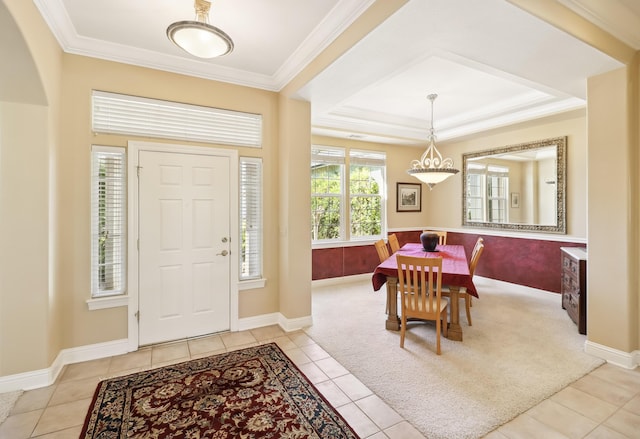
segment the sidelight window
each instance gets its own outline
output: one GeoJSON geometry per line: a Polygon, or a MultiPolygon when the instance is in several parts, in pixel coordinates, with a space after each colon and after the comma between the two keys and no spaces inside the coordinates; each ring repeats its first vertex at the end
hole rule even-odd
{"type": "Polygon", "coordinates": [[[93,298],[125,294],[126,216],[126,189],[125,152],[124,148],[93,146],[92,150],[91,227],[92,234],[91,245],[91,293],[93,298]]]}
{"type": "Polygon", "coordinates": [[[240,162],[240,185],[239,189],[240,197],[239,203],[240,209],[239,215],[240,225],[240,281],[247,280],[260,279],[262,275],[263,204],[262,186],[262,159],[241,157],[240,162]]]}

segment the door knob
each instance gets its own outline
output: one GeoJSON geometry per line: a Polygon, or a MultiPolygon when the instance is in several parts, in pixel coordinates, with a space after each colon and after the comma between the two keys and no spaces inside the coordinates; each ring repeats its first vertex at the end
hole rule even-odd
{"type": "Polygon", "coordinates": [[[216,254],[219,255],[226,256],[228,255],[228,251],[226,250],[221,251],[223,252],[216,254]]]}
{"type": "Polygon", "coordinates": [[[224,243],[225,243],[229,240],[228,239],[227,237],[223,237],[221,241],[224,243]]]}

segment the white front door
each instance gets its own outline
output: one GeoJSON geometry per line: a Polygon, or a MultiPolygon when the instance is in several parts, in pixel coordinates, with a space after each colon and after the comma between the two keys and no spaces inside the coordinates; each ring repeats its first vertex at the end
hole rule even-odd
{"type": "Polygon", "coordinates": [[[139,344],[143,345],[212,333],[230,329],[230,231],[229,216],[230,202],[229,191],[230,157],[140,150],[138,159],[139,173],[138,205],[139,271],[139,344]]]}

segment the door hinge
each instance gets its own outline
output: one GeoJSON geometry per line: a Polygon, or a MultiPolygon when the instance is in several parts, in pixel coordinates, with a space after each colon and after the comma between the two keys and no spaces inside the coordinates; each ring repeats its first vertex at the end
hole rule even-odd
{"type": "Polygon", "coordinates": [[[141,176],[140,175],[140,171],[142,168],[142,166],[136,166],[137,177],[141,176]]]}
{"type": "Polygon", "coordinates": [[[139,323],[140,318],[139,311],[136,311],[135,316],[138,323],[139,323]]]}
{"type": "Polygon", "coordinates": [[[137,239],[136,244],[138,252],[139,250],[139,239],[137,239]]]}

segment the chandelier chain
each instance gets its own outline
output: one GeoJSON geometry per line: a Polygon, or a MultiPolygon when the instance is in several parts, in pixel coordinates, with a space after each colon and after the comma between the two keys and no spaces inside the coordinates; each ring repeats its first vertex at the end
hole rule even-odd
{"type": "Polygon", "coordinates": [[[434,104],[437,94],[431,94],[426,97],[431,101],[431,123],[429,129],[428,142],[428,146],[422,155],[419,160],[414,160],[410,163],[411,167],[407,172],[425,183],[432,189],[438,183],[459,172],[458,170],[453,168],[454,164],[451,158],[443,158],[441,154],[438,150],[435,143],[436,139],[434,125],[434,104]]]}
{"type": "Polygon", "coordinates": [[[196,20],[201,22],[208,23],[209,21],[209,14],[211,3],[206,0],[195,0],[194,5],[196,13],[196,20]]]}

